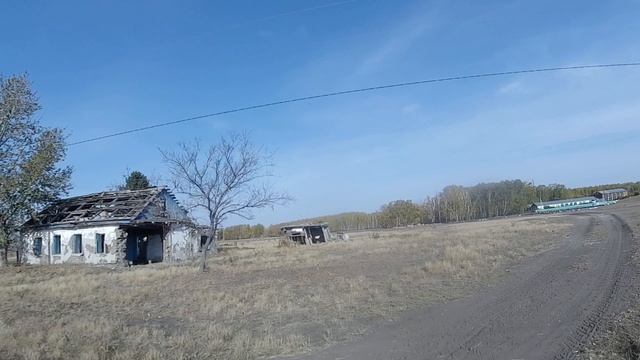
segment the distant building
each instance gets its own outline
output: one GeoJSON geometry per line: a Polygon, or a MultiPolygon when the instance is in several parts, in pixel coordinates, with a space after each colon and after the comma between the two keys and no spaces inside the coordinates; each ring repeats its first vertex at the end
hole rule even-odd
{"type": "Polygon", "coordinates": [[[200,233],[187,217],[187,212],[179,204],[172,193],[165,187],[152,187],[146,189],[102,192],[59,200],[35,216],[22,226],[22,242],[25,248],[23,258],[28,264],[88,263],[93,264],[111,263],[142,264],[152,262],[173,261],[192,258],[200,248],[201,238],[200,233]]]}
{"type": "Polygon", "coordinates": [[[627,190],[625,189],[620,188],[618,189],[613,189],[597,191],[594,195],[595,197],[604,201],[613,201],[621,199],[627,197],[629,194],[627,190]]]}
{"type": "Polygon", "coordinates": [[[331,237],[328,225],[324,224],[305,224],[301,225],[289,225],[281,227],[281,231],[290,241],[300,244],[310,244],[323,243],[329,241],[331,237]]]}
{"type": "Polygon", "coordinates": [[[599,201],[596,197],[590,196],[592,197],[586,197],[567,199],[542,202],[537,202],[531,205],[530,210],[536,213],[549,213],[573,210],[597,207],[607,205],[608,203],[603,201],[599,201]]]}

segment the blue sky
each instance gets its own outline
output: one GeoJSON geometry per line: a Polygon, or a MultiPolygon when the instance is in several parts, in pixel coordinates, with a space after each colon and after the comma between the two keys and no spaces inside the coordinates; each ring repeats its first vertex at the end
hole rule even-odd
{"type": "MultiPolygon", "coordinates": [[[[9,1],[0,3],[0,33],[4,34],[0,51],[0,74],[28,73],[44,107],[38,116],[46,125],[66,128],[70,142],[140,126],[269,101],[394,82],[537,67],[640,61],[640,1],[335,1],[267,0],[257,1],[9,1]]],[[[640,118],[640,67],[513,76],[460,81],[350,95],[239,113],[71,147],[66,161],[74,167],[72,195],[100,191],[119,182],[126,169],[138,169],[158,179],[166,175],[158,150],[196,137],[211,143],[230,131],[251,130],[254,141],[275,151],[274,184],[297,199],[286,206],[256,212],[255,222],[268,223],[353,210],[371,211],[394,199],[421,200],[449,184],[471,185],[478,182],[517,178],[543,183],[562,183],[572,186],[639,180],[640,118]]]]}

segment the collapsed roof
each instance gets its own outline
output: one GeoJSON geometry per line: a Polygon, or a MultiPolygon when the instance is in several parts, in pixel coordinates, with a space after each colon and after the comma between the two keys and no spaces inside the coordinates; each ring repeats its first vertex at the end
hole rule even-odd
{"type": "Polygon", "coordinates": [[[281,231],[284,231],[299,228],[308,228],[315,227],[328,228],[328,224],[324,223],[319,223],[321,224],[311,224],[285,225],[280,227],[281,231]]]}
{"type": "Polygon", "coordinates": [[[168,219],[179,217],[186,218],[186,211],[180,207],[174,195],[166,187],[151,187],[145,189],[135,190],[109,191],[73,197],[57,201],[36,215],[23,226],[30,227],[35,227],[47,225],[70,225],[92,223],[124,223],[147,219],[149,220],[161,218],[168,219]],[[167,209],[167,197],[171,200],[182,216],[177,216],[167,209]]]}

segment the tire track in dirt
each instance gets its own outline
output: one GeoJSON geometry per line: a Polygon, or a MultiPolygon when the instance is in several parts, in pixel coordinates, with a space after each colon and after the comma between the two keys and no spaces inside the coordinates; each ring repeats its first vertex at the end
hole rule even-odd
{"type": "Polygon", "coordinates": [[[610,232],[610,236],[620,237],[611,242],[610,252],[614,258],[604,258],[603,261],[609,260],[613,262],[615,268],[610,278],[604,277],[600,278],[599,285],[603,292],[600,300],[592,313],[584,319],[580,325],[572,335],[568,337],[562,348],[553,358],[559,360],[570,359],[576,359],[579,350],[583,349],[589,340],[599,330],[607,311],[616,300],[624,301],[625,294],[620,294],[634,282],[635,278],[634,268],[629,263],[630,258],[625,258],[624,255],[630,255],[632,236],[631,230],[623,219],[613,213],[610,217],[618,225],[610,232]]]}
{"type": "Polygon", "coordinates": [[[634,284],[636,272],[630,261],[632,237],[631,230],[621,218],[611,214],[590,212],[571,215],[576,225],[574,235],[562,240],[558,247],[528,259],[514,269],[505,281],[485,289],[472,296],[406,313],[394,322],[383,325],[364,337],[348,343],[337,344],[319,352],[301,357],[305,359],[537,359],[574,359],[579,351],[599,329],[608,315],[621,309],[627,292],[634,284]]]}
{"type": "MultiPolygon", "coordinates": [[[[543,268],[524,281],[516,281],[511,283],[503,288],[499,300],[491,303],[480,313],[485,315],[477,320],[478,323],[486,322],[476,334],[466,341],[457,349],[449,353],[446,357],[451,359],[466,358],[469,353],[475,358],[483,358],[483,352],[478,348],[484,339],[491,337],[505,337],[504,331],[507,323],[516,320],[521,323],[526,323],[546,305],[541,301],[524,301],[514,305],[514,296],[521,299],[532,299],[541,288],[558,281],[558,277],[565,271],[573,266],[580,258],[576,256],[570,258],[563,262],[557,262],[543,268]],[[486,314],[491,314],[487,322],[486,314]],[[496,313],[494,309],[501,309],[496,313]]],[[[584,239],[593,229],[595,222],[593,218],[589,217],[583,220],[587,223],[578,227],[579,234],[573,235],[584,239]]],[[[506,347],[512,345],[507,341],[500,341],[498,347],[506,347]]],[[[571,248],[575,250],[575,242],[571,242],[571,248]]]]}

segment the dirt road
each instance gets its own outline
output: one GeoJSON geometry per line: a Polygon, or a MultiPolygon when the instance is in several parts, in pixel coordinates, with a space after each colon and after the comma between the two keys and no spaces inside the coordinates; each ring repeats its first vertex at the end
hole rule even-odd
{"type": "Polygon", "coordinates": [[[606,210],[599,212],[592,211],[560,216],[572,216],[577,224],[572,235],[561,240],[555,248],[531,258],[511,270],[507,280],[469,297],[407,313],[392,322],[380,325],[368,334],[352,342],[339,344],[299,358],[308,360],[323,359],[385,359],[573,359],[591,336],[605,323],[608,316],[624,309],[627,296],[635,285],[636,269],[631,262],[632,234],[626,223],[614,213],[606,210]]]}

